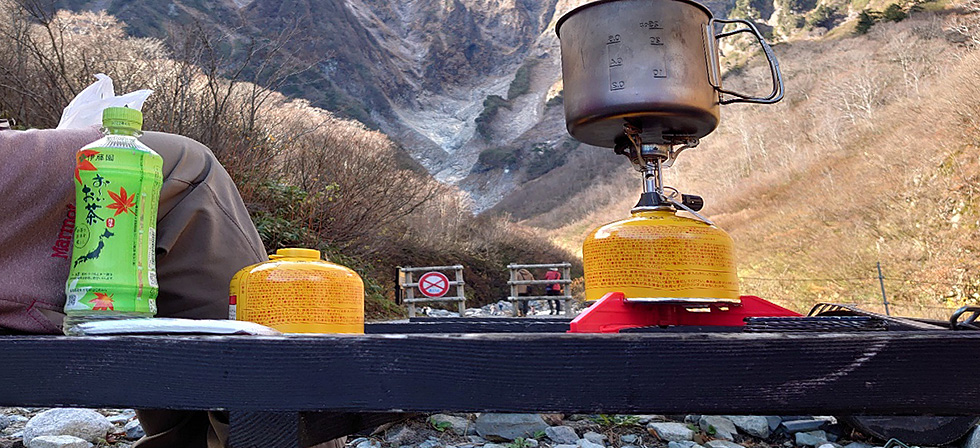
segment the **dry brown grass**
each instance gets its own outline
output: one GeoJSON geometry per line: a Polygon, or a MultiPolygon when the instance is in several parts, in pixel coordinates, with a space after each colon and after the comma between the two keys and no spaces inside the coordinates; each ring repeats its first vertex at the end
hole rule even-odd
{"type": "MultiPolygon", "coordinates": [[[[786,81],[787,98],[775,106],[724,106],[722,126],[696,149],[688,151],[668,174],[668,183],[706,197],[706,212],[735,239],[743,293],[761,296],[802,312],[818,301],[860,303],[872,309],[882,301],[875,263],[881,262],[893,313],[948,316],[950,307],[980,302],[980,215],[978,189],[980,185],[980,86],[980,55],[962,34],[980,21],[977,12],[921,14],[898,24],[877,25],[868,35],[824,42],[799,42],[776,47],[786,81]]],[[[589,229],[625,214],[635,197],[635,192],[615,206],[597,211],[557,233],[579,243],[589,229]]],[[[757,63],[724,82],[741,91],[765,91],[766,69],[757,63]]],[[[598,186],[594,194],[603,198],[612,186],[598,186]]]]}

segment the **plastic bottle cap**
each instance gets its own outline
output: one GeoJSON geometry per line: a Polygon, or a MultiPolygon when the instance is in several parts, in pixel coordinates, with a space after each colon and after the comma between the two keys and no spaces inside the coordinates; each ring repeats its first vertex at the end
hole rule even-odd
{"type": "Polygon", "coordinates": [[[103,126],[106,128],[125,128],[141,130],[143,122],[143,115],[139,110],[122,107],[110,107],[103,110],[103,126]]]}
{"type": "Polygon", "coordinates": [[[314,249],[298,248],[285,248],[277,250],[276,254],[285,257],[301,258],[320,259],[320,251],[314,249]]]}

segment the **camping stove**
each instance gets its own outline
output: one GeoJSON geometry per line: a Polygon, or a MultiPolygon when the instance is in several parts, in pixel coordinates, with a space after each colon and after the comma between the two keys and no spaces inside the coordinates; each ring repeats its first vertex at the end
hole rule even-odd
{"type": "Polygon", "coordinates": [[[598,227],[583,242],[586,300],[596,302],[570,323],[571,332],[617,332],[625,328],[649,326],[741,326],[747,317],[785,317],[799,314],[756,297],[739,295],[733,244],[729,235],[699,213],[704,204],[701,197],[682,193],[674,188],[664,186],[664,169],[670,167],[681,152],[697,146],[698,139],[689,139],[673,144],[643,144],[640,129],[628,122],[623,129],[628,141],[614,149],[616,153],[626,156],[642,177],[642,193],[629,218],[598,227]],[[694,218],[679,216],[679,211],[689,212],[694,218]]]}
{"type": "Polygon", "coordinates": [[[663,172],[675,162],[679,154],[694,147],[718,125],[720,105],[738,102],[770,104],[781,100],[784,91],[777,63],[768,45],[750,22],[714,19],[707,8],[690,0],[668,0],[653,3],[640,0],[601,0],[585,4],[562,17],[556,26],[561,42],[567,131],[576,139],[594,145],[612,148],[616,153],[627,157],[642,177],[642,193],[629,218],[601,226],[589,235],[583,245],[586,300],[595,303],[571,323],[571,332],[615,332],[628,327],[659,325],[740,326],[746,317],[800,315],[755,297],[740,296],[732,238],[701,214],[703,199],[664,185],[663,172]],[[755,35],[764,50],[771,69],[773,88],[769,97],[755,98],[722,89],[717,53],[718,39],[745,32],[755,35]],[[715,34],[715,24],[740,24],[745,27],[715,34]],[[685,211],[694,217],[677,215],[685,211]]]}

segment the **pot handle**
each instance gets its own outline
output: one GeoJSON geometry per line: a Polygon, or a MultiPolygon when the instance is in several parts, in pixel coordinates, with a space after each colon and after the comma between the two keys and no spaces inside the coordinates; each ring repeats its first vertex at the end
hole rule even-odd
{"type": "MultiPolygon", "coordinates": [[[[736,23],[746,26],[731,31],[718,33],[713,36],[715,40],[741,33],[752,33],[760,43],[767,58],[771,74],[773,86],[770,94],[766,97],[754,97],[736,92],[722,89],[719,81],[714,88],[721,93],[737,97],[729,99],[721,99],[720,104],[728,104],[740,102],[748,103],[771,104],[778,102],[783,98],[783,83],[778,62],[771,48],[753,23],[743,19],[718,19],[712,18],[709,22],[709,27],[713,32],[715,23],[727,24],[736,23]]],[[[717,65],[712,65],[712,70],[716,70],[717,65]]],[[[712,50],[712,58],[717,58],[712,50]]]]}

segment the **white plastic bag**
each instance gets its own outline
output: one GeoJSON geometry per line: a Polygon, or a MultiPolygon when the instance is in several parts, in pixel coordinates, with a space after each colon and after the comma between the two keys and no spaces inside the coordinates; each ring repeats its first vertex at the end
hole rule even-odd
{"type": "Polygon", "coordinates": [[[112,78],[102,73],[94,75],[98,80],[79,93],[65,108],[57,129],[70,129],[83,128],[101,124],[103,109],[110,107],[128,107],[132,109],[140,110],[146,98],[154,92],[147,89],[134,91],[120,96],[115,96],[112,78]]]}

